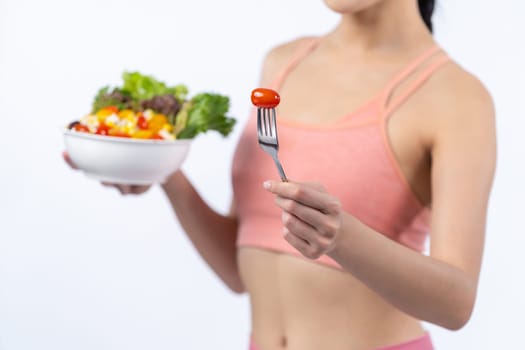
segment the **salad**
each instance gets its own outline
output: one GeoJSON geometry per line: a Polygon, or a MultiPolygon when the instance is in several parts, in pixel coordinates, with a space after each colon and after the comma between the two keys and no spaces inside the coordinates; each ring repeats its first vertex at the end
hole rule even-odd
{"type": "Polygon", "coordinates": [[[236,121],[226,115],[229,108],[229,98],[220,94],[208,93],[200,93],[188,99],[188,88],[183,84],[169,86],[153,77],[136,72],[124,72],[122,76],[123,82],[122,86],[111,88],[107,86],[100,89],[96,95],[92,104],[91,112],[83,117],[69,124],[68,129],[74,131],[102,135],[140,139],[174,140],[179,139],[190,139],[201,133],[214,130],[225,136],[231,132],[236,121]]]}

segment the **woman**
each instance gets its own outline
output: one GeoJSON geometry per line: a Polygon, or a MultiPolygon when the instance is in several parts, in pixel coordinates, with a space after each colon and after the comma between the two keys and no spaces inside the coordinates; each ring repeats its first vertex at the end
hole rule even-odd
{"type": "MultiPolygon", "coordinates": [[[[493,104],[486,90],[478,80],[455,63],[437,46],[431,34],[431,18],[434,1],[398,0],[324,0],[327,6],[342,16],[334,31],[317,38],[301,38],[274,48],[267,55],[262,71],[260,86],[278,90],[282,100],[279,110],[280,157],[291,182],[271,181],[278,175],[271,160],[257,145],[254,114],[247,124],[236,151],[233,167],[234,201],[230,215],[224,216],[212,210],[201,198],[182,172],[175,173],[162,186],[180,222],[198,251],[210,266],[233,291],[249,293],[252,312],[252,349],[268,350],[353,349],[433,349],[430,337],[421,324],[421,320],[456,330],[466,325],[474,306],[484,239],[487,206],[495,165],[495,133],[493,104]],[[428,254],[422,254],[428,231],[430,247],[428,254]]],[[[149,188],[138,186],[116,186],[123,193],[142,193],[149,188]]]]}

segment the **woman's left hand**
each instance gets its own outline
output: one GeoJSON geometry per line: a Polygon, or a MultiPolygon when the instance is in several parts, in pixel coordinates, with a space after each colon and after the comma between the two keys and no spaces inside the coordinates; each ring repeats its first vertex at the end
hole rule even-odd
{"type": "Polygon", "coordinates": [[[266,181],[262,186],[267,190],[276,195],[275,202],[278,207],[282,209],[282,219],[284,227],[283,235],[286,240],[307,258],[316,259],[334,249],[340,236],[344,213],[339,200],[325,190],[323,185],[316,183],[304,183],[288,182],[266,181]]]}

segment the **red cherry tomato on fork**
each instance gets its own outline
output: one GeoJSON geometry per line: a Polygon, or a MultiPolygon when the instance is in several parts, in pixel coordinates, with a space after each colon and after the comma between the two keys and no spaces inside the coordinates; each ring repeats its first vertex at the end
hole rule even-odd
{"type": "Polygon", "coordinates": [[[252,91],[251,100],[254,105],[258,107],[267,108],[273,108],[277,106],[280,102],[280,97],[278,93],[273,90],[265,88],[257,88],[252,91]]]}

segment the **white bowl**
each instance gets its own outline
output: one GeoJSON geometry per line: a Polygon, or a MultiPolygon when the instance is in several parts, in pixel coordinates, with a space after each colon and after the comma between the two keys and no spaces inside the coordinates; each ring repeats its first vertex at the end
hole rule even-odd
{"type": "Polygon", "coordinates": [[[164,182],[168,176],[180,168],[190,149],[191,140],[150,140],[134,139],[99,135],[65,130],[63,134],[66,151],[75,165],[89,177],[101,181],[119,184],[145,185],[164,182]]]}

